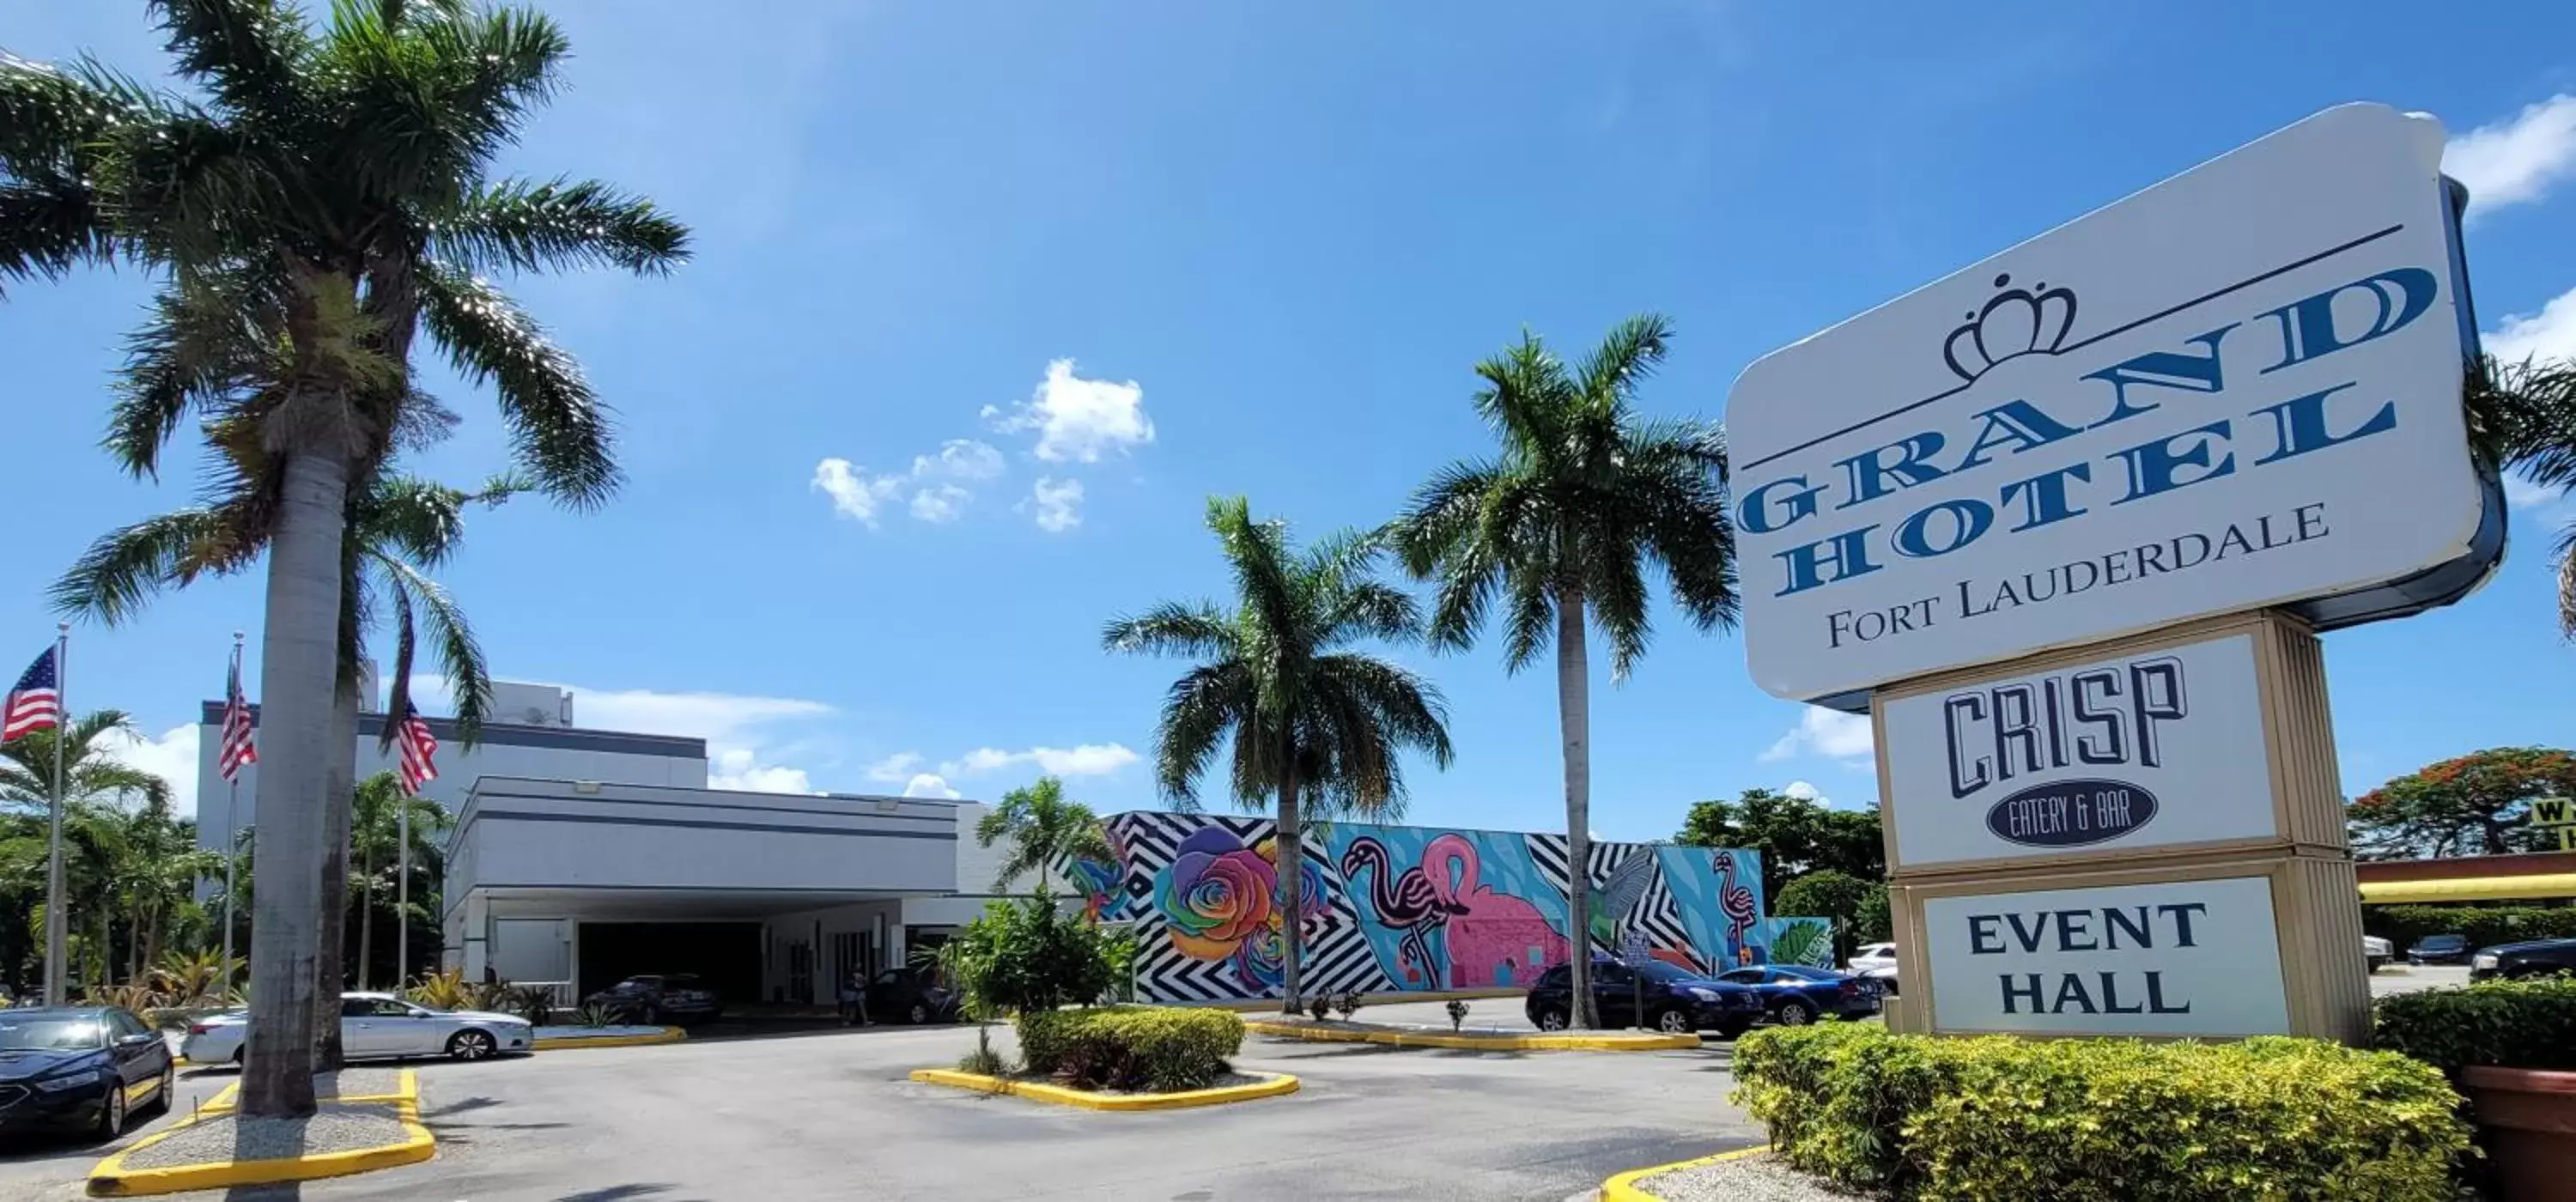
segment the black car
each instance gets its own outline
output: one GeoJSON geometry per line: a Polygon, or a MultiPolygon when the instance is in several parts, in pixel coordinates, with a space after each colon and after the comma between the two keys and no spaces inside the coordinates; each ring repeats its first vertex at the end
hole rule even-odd
{"type": "Polygon", "coordinates": [[[124,1131],[129,1115],[136,1109],[167,1109],[174,1091],[174,1055],[161,1035],[128,1010],[106,1007],[0,1009],[0,1131],[84,1129],[101,1139],[113,1139],[124,1131]]]}
{"type": "Polygon", "coordinates": [[[2473,980],[2529,978],[2576,972],[2576,938],[2559,938],[2511,943],[2479,949],[2471,959],[2473,980]]]}
{"type": "MultiPolygon", "coordinates": [[[[1670,964],[1652,961],[1635,968],[1617,962],[1596,961],[1591,975],[1599,1020],[1607,1027],[1642,1025],[1673,1034],[1712,1030],[1728,1040],[1739,1036],[1763,1016],[1763,1000],[1754,990],[1713,980],[1670,964]],[[1637,1022],[1641,1000],[1645,1022],[1637,1022]]],[[[1564,1030],[1571,1022],[1570,966],[1560,965],[1547,969],[1528,992],[1524,1010],[1533,1025],[1544,1031],[1564,1030]]]]}
{"type": "Polygon", "coordinates": [[[2465,936],[2458,934],[2438,934],[2422,937],[2408,949],[2407,957],[2411,965],[2465,963],[2474,950],[2465,936]]]}
{"type": "Polygon", "coordinates": [[[936,971],[913,967],[899,967],[880,971],[866,986],[866,1005],[869,1016],[876,1021],[901,1021],[917,1024],[952,1021],[960,1015],[961,999],[957,992],[941,983],[936,971]]]}
{"type": "Polygon", "coordinates": [[[721,1016],[722,1006],[718,994],[705,986],[697,975],[681,973],[633,975],[584,999],[584,1005],[605,1008],[623,1022],[655,1024],[666,1022],[713,1021],[721,1016]]]}

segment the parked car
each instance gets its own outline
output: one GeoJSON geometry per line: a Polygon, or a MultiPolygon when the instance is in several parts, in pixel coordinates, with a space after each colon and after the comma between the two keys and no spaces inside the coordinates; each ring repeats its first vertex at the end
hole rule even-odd
{"type": "Polygon", "coordinates": [[[0,1009],[0,1131],[84,1130],[103,1140],[121,1135],[134,1109],[167,1109],[174,1092],[175,1060],[161,1035],[129,1010],[109,1007],[0,1009]]]}
{"type": "Polygon", "coordinates": [[[2576,938],[2558,938],[2510,943],[2480,949],[2471,958],[2472,980],[2529,978],[2576,972],[2576,938]]]}
{"type": "Polygon", "coordinates": [[[584,1005],[604,1008],[623,1022],[646,1023],[712,1021],[722,1016],[721,998],[692,973],[635,975],[588,996],[584,1005]]]}
{"type": "Polygon", "coordinates": [[[959,1015],[961,999],[957,991],[941,983],[936,972],[916,967],[898,967],[881,971],[867,983],[866,1002],[868,1016],[877,1021],[903,1021],[915,1024],[954,1021],[959,1015]]]}
{"type": "Polygon", "coordinates": [[[1846,963],[1845,969],[1853,975],[1878,982],[1886,995],[1895,996],[1900,993],[1897,948],[1894,943],[1875,943],[1861,946],[1846,963]]]}
{"type": "Polygon", "coordinates": [[[2387,939],[2366,935],[2363,939],[2363,948],[2368,972],[2375,973],[2394,959],[2393,944],[2387,939]]]}
{"type": "MultiPolygon", "coordinates": [[[[1670,964],[1652,961],[1638,968],[1603,959],[1594,964],[1592,978],[1596,1011],[1605,1027],[1642,1025],[1673,1034],[1710,1030],[1729,1040],[1753,1026],[1763,1013],[1762,999],[1751,989],[1714,980],[1670,964]],[[1645,1022],[1637,1022],[1641,993],[1645,1022]]],[[[1566,1030],[1571,1020],[1570,965],[1557,965],[1543,972],[1525,999],[1525,1013],[1533,1025],[1544,1031],[1566,1030]]]]}
{"type": "Polygon", "coordinates": [[[2469,959],[2473,950],[2467,938],[2460,934],[2439,934],[2422,937],[2407,952],[2409,962],[2416,965],[2462,963],[2469,959]]]}
{"type": "Polygon", "coordinates": [[[1880,1011],[1882,986],[1878,981],[1837,970],[1798,965],[1773,964],[1743,967],[1719,974],[1719,981],[1751,987],[1761,995],[1768,1019],[1783,1025],[1804,1025],[1826,1015],[1859,1019],[1880,1011]]]}
{"type": "MultiPolygon", "coordinates": [[[[520,1016],[494,1012],[433,1010],[385,993],[346,992],[341,995],[341,1034],[344,1055],[352,1060],[443,1056],[470,1062],[505,1053],[529,1053],[534,1049],[533,1026],[520,1016]]],[[[248,1032],[248,1014],[236,1011],[208,1017],[191,1025],[179,1053],[194,1064],[211,1064],[240,1061],[248,1032]]]]}

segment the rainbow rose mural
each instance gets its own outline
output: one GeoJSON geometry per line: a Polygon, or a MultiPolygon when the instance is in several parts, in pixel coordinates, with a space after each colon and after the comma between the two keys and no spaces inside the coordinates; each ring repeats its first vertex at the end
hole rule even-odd
{"type": "MultiPolygon", "coordinates": [[[[1335,822],[1308,827],[1297,916],[1305,942],[1304,979],[1309,993],[1432,991],[1526,987],[1549,967],[1567,962],[1577,945],[1566,929],[1568,868],[1562,836],[1335,822]]],[[[1122,863],[1070,865],[1090,915],[1132,926],[1138,940],[1136,975],[1139,1001],[1207,1001],[1275,997],[1282,990],[1286,915],[1279,906],[1274,825],[1266,819],[1147,812],[1115,815],[1104,822],[1122,863]]],[[[1630,931],[1641,931],[1654,958],[1703,972],[1770,959],[1771,937],[1788,929],[1765,921],[1759,855],[1751,850],[1595,842],[1586,870],[1595,903],[1588,943],[1615,955],[1630,931]]]]}

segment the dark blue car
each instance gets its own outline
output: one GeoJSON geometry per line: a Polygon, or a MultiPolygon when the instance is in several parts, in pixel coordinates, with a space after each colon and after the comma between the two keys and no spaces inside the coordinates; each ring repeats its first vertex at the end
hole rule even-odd
{"type": "Polygon", "coordinates": [[[0,1133],[36,1130],[84,1130],[103,1140],[121,1135],[133,1110],[167,1108],[175,1085],[174,1057],[164,1039],[134,1014],[114,1007],[0,1009],[0,1133]]]}
{"type": "MultiPolygon", "coordinates": [[[[1714,1030],[1724,1039],[1733,1039],[1756,1023],[1765,1012],[1756,990],[1710,979],[1666,963],[1652,961],[1636,968],[1597,957],[1591,973],[1597,1013],[1606,1028],[1637,1026],[1675,1034],[1714,1030]]],[[[1533,1025],[1546,1032],[1566,1029],[1570,1022],[1570,967],[1561,964],[1547,969],[1527,993],[1524,1010],[1533,1025]]]]}
{"type": "Polygon", "coordinates": [[[1754,988],[1764,999],[1766,1014],[1771,1021],[1790,1026],[1807,1024],[1822,1016],[1860,1019],[1880,1012],[1882,988],[1877,981],[1836,970],[1798,965],[1773,964],[1743,967],[1719,974],[1718,980],[1754,988]]]}

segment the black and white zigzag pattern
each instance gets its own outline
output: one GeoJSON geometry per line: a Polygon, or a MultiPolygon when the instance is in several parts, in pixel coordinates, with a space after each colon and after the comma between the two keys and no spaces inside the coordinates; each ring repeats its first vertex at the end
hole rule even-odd
{"type": "MultiPolygon", "coordinates": [[[[1657,848],[1652,845],[1595,841],[1588,846],[1589,878],[1594,905],[1616,907],[1602,912],[1620,933],[1642,928],[1652,946],[1688,952],[1693,946],[1677,903],[1656,860],[1657,848]],[[1618,904],[1622,894],[1634,894],[1623,904],[1618,904]],[[1635,881],[1642,874],[1642,888],[1635,881]]],[[[1567,893],[1566,840],[1563,835],[1533,834],[1525,836],[1527,848],[1541,876],[1562,896],[1567,893]]],[[[1620,950],[1614,941],[1597,936],[1591,941],[1600,952],[1615,954],[1620,950]]]]}
{"type": "MultiPolygon", "coordinates": [[[[1180,842],[1207,825],[1219,825],[1249,847],[1273,836],[1276,825],[1267,819],[1146,813],[1119,815],[1110,824],[1127,851],[1123,889],[1128,901],[1125,915],[1138,936],[1137,988],[1140,999],[1154,1001],[1214,1001],[1256,997],[1227,961],[1204,961],[1181,952],[1166,935],[1166,922],[1153,905],[1154,878],[1174,859],[1180,842]]],[[[1322,841],[1311,836],[1305,841],[1304,859],[1321,870],[1329,900],[1327,911],[1306,923],[1302,981],[1307,993],[1386,992],[1394,989],[1359,925],[1360,919],[1339,872],[1322,841]]]]}

